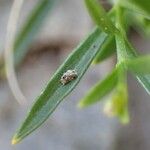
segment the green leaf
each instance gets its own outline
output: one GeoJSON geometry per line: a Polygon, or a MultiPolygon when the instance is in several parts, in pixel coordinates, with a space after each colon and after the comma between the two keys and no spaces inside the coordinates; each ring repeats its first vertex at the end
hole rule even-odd
{"type": "MultiPolygon", "coordinates": [[[[148,94],[149,93],[150,95],[150,75],[140,75],[134,74],[137,78],[140,84],[144,87],[148,94]]],[[[126,46],[127,50],[128,58],[132,59],[138,57],[138,56],[135,49],[133,47],[126,39],[126,46]]]]}
{"type": "Polygon", "coordinates": [[[137,14],[129,13],[131,21],[131,23],[132,27],[136,29],[139,33],[145,37],[149,38],[150,36],[150,20],[146,18],[141,15],[137,14]]]}
{"type": "Polygon", "coordinates": [[[150,75],[136,75],[135,73],[135,75],[137,78],[140,84],[142,85],[149,95],[150,95],[150,75]]]}
{"type": "MultiPolygon", "coordinates": [[[[29,49],[30,44],[32,43],[35,37],[39,31],[42,26],[43,23],[46,18],[46,17],[49,13],[50,10],[52,10],[55,0],[39,0],[39,2],[37,2],[37,4],[25,22],[25,24],[21,29],[17,35],[16,38],[14,45],[14,62],[16,66],[18,66],[24,58],[26,55],[29,49]]],[[[4,60],[1,60],[0,63],[0,72],[1,76],[4,76],[4,60]]]]}
{"type": "MultiPolygon", "coordinates": [[[[116,50],[116,48],[115,39],[113,35],[108,36],[107,38],[103,44],[100,51],[99,52],[93,62],[93,64],[97,64],[102,62],[104,60],[108,58],[114,54],[116,50]]],[[[114,23],[115,13],[114,15],[114,10],[113,7],[108,13],[107,12],[108,18],[109,16],[114,23]]]]}
{"type": "Polygon", "coordinates": [[[142,18],[142,21],[143,31],[146,35],[150,37],[150,19],[142,18]]]}
{"type": "Polygon", "coordinates": [[[82,107],[86,107],[95,103],[99,101],[105,96],[113,90],[116,85],[117,81],[117,69],[114,69],[106,78],[95,85],[88,93],[79,103],[79,107],[84,108],[82,107]]]}
{"type": "Polygon", "coordinates": [[[115,116],[118,117],[121,122],[125,124],[129,122],[129,118],[128,105],[128,96],[126,88],[127,87],[123,84],[121,85],[118,87],[117,87],[112,96],[111,100],[110,100],[105,104],[104,111],[107,115],[111,116],[115,116]]]}
{"type": "MultiPolygon", "coordinates": [[[[102,46],[101,50],[97,55],[94,61],[92,62],[95,64],[96,64],[102,61],[112,55],[116,50],[116,43],[115,39],[113,35],[109,35],[107,39],[102,46]]],[[[121,21],[121,24],[124,30],[127,32],[129,27],[129,24],[126,23],[125,19],[122,19],[123,16],[124,18],[124,9],[121,9],[121,12],[119,9],[119,13],[121,13],[121,18],[117,18],[121,21]]],[[[125,45],[124,42],[124,41],[123,37],[119,37],[122,35],[117,35],[117,36],[119,40],[116,40],[122,43],[124,45],[125,45]]],[[[113,19],[114,19],[113,16],[114,18],[114,13],[111,12],[114,12],[114,9],[112,9],[108,14],[109,17],[111,13],[111,17],[113,19]]],[[[124,48],[126,47],[121,45],[121,49],[123,48],[126,49],[124,48]]],[[[119,34],[119,32],[116,33],[119,34]]],[[[120,49],[119,47],[118,50],[120,49]]],[[[121,51],[122,53],[122,50],[120,50],[121,51]]],[[[114,23],[114,20],[113,21],[114,23]]],[[[120,43],[119,44],[120,46],[120,43]]]]}
{"type": "Polygon", "coordinates": [[[80,44],[70,55],[68,58],[61,66],[56,72],[48,83],[46,87],[36,100],[36,101],[30,111],[26,118],[21,127],[15,135],[12,141],[13,144],[17,143],[37,128],[49,117],[59,104],[75,87],[78,83],[93,60],[94,58],[107,36],[105,33],[101,33],[101,32],[98,27],[97,29],[96,29],[89,35],[87,39],[80,44]],[[60,80],[64,72],[68,70],[73,70],[71,69],[75,69],[78,75],[78,77],[70,82],[68,84],[64,85],[60,83],[60,80]]]}
{"type": "Polygon", "coordinates": [[[141,56],[137,58],[135,58],[131,60],[126,60],[125,63],[128,69],[136,74],[141,74],[141,75],[145,74],[149,75],[148,74],[150,75],[150,56],[149,55],[147,56],[141,56]]]}
{"type": "Polygon", "coordinates": [[[106,40],[103,44],[101,48],[93,62],[93,64],[97,64],[102,62],[102,61],[106,59],[115,53],[116,49],[115,39],[114,36],[108,36],[106,40]]]}
{"type": "Polygon", "coordinates": [[[150,20],[145,18],[141,18],[141,22],[139,23],[139,27],[140,25],[142,32],[143,30],[144,35],[147,35],[145,36],[150,37],[150,20]]]}
{"type": "Polygon", "coordinates": [[[113,24],[111,20],[107,15],[104,9],[97,0],[85,0],[85,3],[90,14],[93,20],[104,32],[109,33],[110,33],[114,34],[117,30],[116,28],[113,24]]]}
{"type": "Polygon", "coordinates": [[[117,64],[117,83],[112,96],[111,98],[112,99],[107,102],[109,103],[106,103],[104,110],[109,116],[115,116],[119,118],[122,123],[128,123],[129,121],[128,104],[128,99],[127,84],[126,77],[127,79],[126,71],[123,64],[119,64],[118,66],[117,64]]]}
{"type": "Polygon", "coordinates": [[[29,45],[32,43],[35,37],[39,31],[39,30],[42,26],[42,23],[43,25],[45,19],[49,12],[53,7],[55,0],[39,0],[39,1],[35,7],[32,11],[24,25],[16,37],[16,39],[14,47],[15,53],[14,51],[15,63],[16,65],[20,63],[22,61],[26,54],[28,50],[29,45]]]}
{"type": "Polygon", "coordinates": [[[138,13],[143,15],[148,18],[150,18],[150,1],[148,0],[121,0],[120,3],[120,4],[126,8],[127,8],[138,13]]]}
{"type": "MultiPolygon", "coordinates": [[[[136,57],[137,57],[136,51],[128,41],[128,40],[125,34],[124,35],[124,31],[122,27],[122,21],[121,16],[123,12],[123,10],[119,7],[117,7],[117,13],[118,11],[117,19],[117,23],[119,23],[119,28],[120,26],[119,30],[120,29],[122,33],[121,35],[119,32],[117,32],[116,37],[116,43],[118,46],[117,50],[118,58],[119,60],[120,58],[122,62],[122,59],[124,62],[124,58],[127,59],[132,59],[136,57]],[[119,44],[119,39],[120,39],[120,43],[119,44]],[[122,47],[120,46],[123,45],[122,47]],[[120,38],[119,37],[120,35],[120,38]],[[122,50],[119,50],[120,49],[122,50]]],[[[135,74],[140,84],[144,87],[146,91],[150,94],[150,75],[139,75],[135,74]]],[[[119,4],[122,4],[122,0],[121,3],[119,4]]]]}

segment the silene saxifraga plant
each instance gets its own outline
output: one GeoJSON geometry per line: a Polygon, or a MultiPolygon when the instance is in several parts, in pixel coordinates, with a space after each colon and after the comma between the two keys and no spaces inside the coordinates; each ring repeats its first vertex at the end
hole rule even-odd
{"type": "MultiPolygon", "coordinates": [[[[88,11],[95,25],[94,29],[91,32],[73,51],[55,73],[52,78],[48,81],[47,85],[35,101],[23,123],[12,139],[12,144],[16,144],[44,123],[46,120],[53,112],[59,104],[77,85],[91,64],[98,64],[114,54],[117,54],[117,63],[109,74],[105,78],[94,85],[81,100],[78,105],[81,108],[89,106],[102,100],[105,96],[110,95],[106,102],[104,109],[108,115],[117,117],[122,123],[129,123],[128,100],[127,72],[131,72],[132,74],[148,93],[150,95],[150,55],[140,56],[129,41],[127,35],[128,32],[131,26],[136,29],[148,37],[150,34],[150,4],[149,0],[118,0],[110,1],[111,8],[107,13],[98,0],[84,0],[88,11]]],[[[25,24],[17,35],[13,43],[14,61],[14,65],[17,66],[25,56],[30,45],[36,35],[37,31],[42,25],[44,19],[53,6],[57,6],[57,4],[53,5],[54,2],[60,2],[57,0],[39,0],[25,24]]],[[[9,70],[6,63],[6,70],[9,70]]]]}

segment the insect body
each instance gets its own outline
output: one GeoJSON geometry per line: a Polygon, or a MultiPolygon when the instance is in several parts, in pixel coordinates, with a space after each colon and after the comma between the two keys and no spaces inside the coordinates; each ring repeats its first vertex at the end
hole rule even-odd
{"type": "Polygon", "coordinates": [[[67,70],[62,76],[60,80],[60,82],[64,85],[73,80],[76,78],[77,78],[77,72],[74,70],[67,70]]]}

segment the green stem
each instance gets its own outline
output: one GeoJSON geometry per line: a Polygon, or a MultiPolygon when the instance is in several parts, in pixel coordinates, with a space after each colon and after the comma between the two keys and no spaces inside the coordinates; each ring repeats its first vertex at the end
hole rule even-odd
{"type": "Polygon", "coordinates": [[[124,13],[124,9],[121,7],[120,7],[119,3],[118,3],[115,8],[116,8],[116,21],[117,25],[116,23],[118,29],[119,29],[122,35],[126,36],[125,28],[124,23],[124,17],[125,17],[124,13]]]}
{"type": "Polygon", "coordinates": [[[116,10],[116,27],[118,28],[119,32],[117,32],[116,36],[115,34],[116,40],[117,54],[118,62],[119,64],[123,62],[124,62],[124,61],[127,57],[127,53],[125,44],[126,34],[125,28],[124,25],[124,19],[123,21],[124,17],[124,9],[120,7],[119,3],[118,2],[115,6],[116,10]]]}

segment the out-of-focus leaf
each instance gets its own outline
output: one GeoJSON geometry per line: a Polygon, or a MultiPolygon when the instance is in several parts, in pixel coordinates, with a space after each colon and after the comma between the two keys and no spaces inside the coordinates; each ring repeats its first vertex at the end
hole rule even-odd
{"type": "Polygon", "coordinates": [[[142,75],[147,74],[148,75],[149,74],[150,76],[150,56],[148,55],[146,56],[141,56],[137,58],[135,58],[131,60],[126,60],[126,62],[125,63],[128,69],[136,74],[138,74],[142,75]]]}
{"type": "Polygon", "coordinates": [[[140,25],[142,32],[143,30],[144,35],[147,35],[145,36],[150,37],[150,19],[142,18],[141,17],[141,22],[139,23],[139,27],[140,25]]]}
{"type": "Polygon", "coordinates": [[[93,20],[103,31],[107,33],[111,33],[114,34],[117,30],[115,26],[114,26],[112,22],[107,15],[104,9],[97,0],[85,0],[85,3],[90,14],[93,20]]]}
{"type": "Polygon", "coordinates": [[[35,7],[32,11],[24,25],[16,37],[16,39],[14,47],[14,60],[16,65],[20,63],[25,56],[28,50],[29,45],[32,43],[35,37],[39,31],[43,23],[46,18],[46,17],[49,13],[49,12],[53,7],[55,0],[39,0],[39,1],[35,7]]]}
{"type": "Polygon", "coordinates": [[[61,101],[73,90],[78,83],[93,60],[94,58],[107,36],[107,34],[103,33],[102,34],[98,27],[96,30],[89,35],[87,39],[80,44],[71,54],[68,58],[61,66],[56,72],[49,82],[47,86],[36,100],[25,120],[20,128],[15,135],[12,141],[13,144],[17,143],[41,125],[50,115],[56,108],[61,101]],[[65,85],[61,84],[60,80],[64,72],[68,70],[73,70],[71,69],[75,69],[77,73],[78,77],[67,84],[65,85]]]}
{"type": "Polygon", "coordinates": [[[127,8],[140,14],[141,14],[150,19],[150,1],[148,0],[120,0],[120,4],[126,8],[127,8]]]}
{"type": "MultiPolygon", "coordinates": [[[[25,22],[25,24],[21,29],[17,35],[16,38],[14,45],[14,62],[15,66],[19,66],[19,65],[22,61],[26,55],[29,49],[30,44],[32,43],[35,37],[40,30],[40,27],[41,29],[43,23],[46,18],[46,17],[52,9],[54,5],[55,1],[56,0],[39,0],[39,1],[35,7],[31,12],[29,16],[25,22]]],[[[1,56],[0,61],[0,75],[2,78],[5,77],[5,73],[4,71],[5,67],[3,58],[1,56]]]]}
{"type": "Polygon", "coordinates": [[[128,104],[128,99],[127,84],[126,77],[127,79],[126,71],[123,64],[119,64],[117,67],[117,84],[114,90],[113,94],[111,98],[105,106],[105,109],[104,109],[106,113],[110,116],[114,116],[118,117],[121,122],[124,123],[128,123],[129,121],[128,104]]]}
{"type": "Polygon", "coordinates": [[[95,103],[99,101],[105,96],[112,91],[115,86],[117,82],[117,69],[114,69],[106,78],[95,85],[88,93],[79,103],[79,107],[85,107],[95,103]]]}
{"type": "MultiPolygon", "coordinates": [[[[124,61],[124,57],[126,59],[132,59],[136,57],[137,57],[137,55],[136,51],[128,41],[125,34],[123,37],[122,34],[119,34],[119,31],[116,35],[116,44],[118,45],[117,49],[118,59],[120,59],[124,61]]],[[[136,76],[138,80],[148,93],[150,94],[150,75],[139,75],[135,74],[135,76],[136,76]]],[[[117,16],[118,18],[117,18],[121,28],[121,32],[123,30],[122,27],[122,20],[120,18],[121,17],[120,14],[120,9],[118,9],[119,11],[119,17],[117,16]]],[[[119,4],[122,4],[122,0],[121,3],[119,4]]]]}
{"type": "Polygon", "coordinates": [[[135,28],[137,31],[138,32],[145,37],[149,38],[150,36],[150,19],[145,18],[143,15],[136,14],[130,13],[129,12],[130,17],[129,15],[130,18],[128,18],[132,21],[130,22],[134,29],[135,28]]]}
{"type": "MultiPolygon", "coordinates": [[[[150,75],[140,75],[134,74],[137,78],[140,84],[144,87],[148,94],[149,93],[150,95],[150,75]]],[[[133,47],[126,39],[126,46],[128,57],[128,58],[132,59],[137,57],[138,56],[135,49],[133,47]]]]}
{"type": "Polygon", "coordinates": [[[115,39],[114,36],[108,36],[106,40],[103,44],[95,59],[94,58],[93,64],[97,64],[101,62],[109,57],[115,53],[116,49],[115,39]]]}
{"type": "Polygon", "coordinates": [[[147,36],[150,36],[150,19],[143,18],[142,20],[142,24],[144,32],[147,36]]]}
{"type": "MultiPolygon", "coordinates": [[[[49,11],[53,8],[55,0],[39,0],[39,2],[37,2],[37,4],[25,22],[25,24],[21,29],[17,35],[16,38],[14,45],[14,63],[17,67],[18,66],[26,55],[29,49],[30,44],[32,43],[35,37],[39,31],[42,26],[43,23],[46,18],[46,17],[49,13],[49,11]]],[[[4,77],[4,61],[1,57],[0,66],[0,76],[4,77]]]]}
{"type": "Polygon", "coordinates": [[[110,99],[107,103],[106,101],[106,104],[104,108],[105,113],[110,116],[114,116],[118,117],[121,122],[125,124],[129,122],[128,104],[128,96],[127,92],[126,87],[127,86],[123,85],[118,87],[117,88],[114,92],[112,96],[111,101],[110,99]]]}

